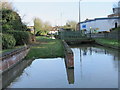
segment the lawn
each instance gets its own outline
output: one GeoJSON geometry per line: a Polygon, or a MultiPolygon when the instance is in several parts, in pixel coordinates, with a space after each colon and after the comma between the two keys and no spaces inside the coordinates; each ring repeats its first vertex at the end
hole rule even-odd
{"type": "Polygon", "coordinates": [[[120,42],[117,40],[112,39],[100,38],[96,38],[95,40],[96,42],[104,45],[109,47],[113,46],[111,47],[120,47],[120,42]]]}
{"type": "Polygon", "coordinates": [[[25,58],[26,59],[30,59],[45,58],[53,58],[60,57],[64,57],[64,53],[63,46],[61,40],[53,39],[52,39],[48,37],[39,36],[37,37],[36,38],[36,43],[32,44],[31,48],[28,54],[25,58]]]}

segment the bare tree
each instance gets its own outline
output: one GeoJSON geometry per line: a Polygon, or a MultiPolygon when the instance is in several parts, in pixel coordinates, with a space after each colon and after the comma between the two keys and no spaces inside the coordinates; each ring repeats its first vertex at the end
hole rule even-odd
{"type": "Polygon", "coordinates": [[[13,6],[11,2],[8,2],[8,0],[2,0],[0,3],[0,5],[1,9],[5,9],[14,10],[13,6]]]}

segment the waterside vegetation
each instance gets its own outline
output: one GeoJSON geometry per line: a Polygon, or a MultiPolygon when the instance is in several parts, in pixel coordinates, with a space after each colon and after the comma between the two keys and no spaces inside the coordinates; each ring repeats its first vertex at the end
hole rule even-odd
{"type": "Polygon", "coordinates": [[[120,41],[112,39],[101,38],[97,38],[95,39],[96,43],[100,44],[104,46],[115,48],[116,48],[120,47],[120,41]]]}
{"type": "Polygon", "coordinates": [[[116,28],[115,27],[114,32],[116,32],[118,33],[118,39],[104,38],[95,38],[96,43],[107,47],[118,49],[120,49],[120,44],[119,37],[120,27],[116,28]]]}
{"type": "Polygon", "coordinates": [[[25,58],[26,59],[30,59],[45,58],[53,58],[60,57],[64,57],[64,51],[63,46],[61,40],[56,39],[52,39],[48,37],[41,36],[37,36],[36,38],[36,42],[31,45],[31,48],[28,54],[25,58]]]}

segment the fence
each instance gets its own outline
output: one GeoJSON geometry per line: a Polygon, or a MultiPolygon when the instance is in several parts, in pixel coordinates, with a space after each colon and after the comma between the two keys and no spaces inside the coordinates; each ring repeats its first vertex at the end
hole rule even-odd
{"type": "Polygon", "coordinates": [[[117,31],[113,31],[109,33],[103,33],[91,34],[92,35],[88,34],[87,33],[87,37],[96,38],[108,38],[118,40],[120,39],[120,31],[119,30],[117,31]]]}
{"type": "Polygon", "coordinates": [[[83,33],[82,35],[80,31],[60,31],[59,34],[59,38],[65,40],[66,40],[77,39],[75,40],[80,39],[87,38],[83,33]]]}
{"type": "Polygon", "coordinates": [[[80,31],[60,31],[59,34],[59,38],[63,40],[85,40],[91,38],[108,38],[118,40],[120,39],[120,30],[115,30],[113,31],[109,32],[111,33],[96,33],[86,34],[86,35],[81,33],[80,31]]]}

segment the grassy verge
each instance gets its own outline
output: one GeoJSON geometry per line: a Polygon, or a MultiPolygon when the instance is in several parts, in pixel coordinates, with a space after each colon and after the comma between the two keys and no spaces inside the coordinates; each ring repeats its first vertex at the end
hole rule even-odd
{"type": "Polygon", "coordinates": [[[8,49],[0,50],[0,54],[13,51],[13,50],[23,47],[23,45],[21,46],[17,46],[11,49],[8,49]]]}
{"type": "Polygon", "coordinates": [[[102,38],[96,38],[95,41],[99,44],[110,47],[116,48],[120,47],[120,42],[117,40],[110,39],[102,38]]]}
{"type": "Polygon", "coordinates": [[[60,57],[64,57],[64,52],[63,47],[61,41],[56,39],[51,39],[47,37],[39,36],[37,37],[36,38],[36,43],[33,44],[28,54],[25,58],[26,59],[30,59],[45,58],[53,58],[60,57]]]}
{"type": "Polygon", "coordinates": [[[118,30],[116,31],[120,30],[120,27],[112,29],[114,30],[118,30]]]}

